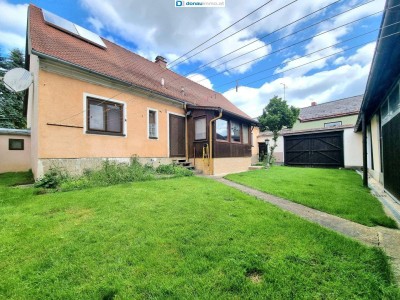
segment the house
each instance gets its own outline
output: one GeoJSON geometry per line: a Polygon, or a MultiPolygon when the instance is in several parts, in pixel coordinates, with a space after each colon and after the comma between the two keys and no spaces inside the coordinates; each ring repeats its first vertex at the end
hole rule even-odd
{"type": "Polygon", "coordinates": [[[386,192],[396,199],[400,201],[400,158],[399,154],[400,150],[400,98],[399,94],[400,64],[400,51],[399,47],[400,37],[400,11],[398,8],[392,9],[386,9],[397,5],[399,1],[389,0],[386,3],[386,8],[384,13],[373,60],[361,108],[355,128],[356,133],[362,131],[363,135],[363,151],[364,185],[368,184],[368,174],[378,181],[383,184],[386,192]]]}
{"type": "Polygon", "coordinates": [[[35,178],[40,178],[51,166],[61,166],[73,174],[77,174],[88,168],[97,168],[105,158],[127,163],[132,155],[137,155],[143,163],[150,163],[155,166],[178,160],[187,160],[204,173],[214,175],[247,170],[251,163],[251,131],[258,123],[235,106],[222,95],[168,69],[166,60],[159,56],[152,62],[71,22],[38,7],[29,5],[28,16],[26,65],[34,77],[34,83],[30,88],[26,103],[28,125],[31,129],[31,164],[35,178]]]}
{"type": "Polygon", "coordinates": [[[30,139],[30,130],[14,129],[0,128],[0,173],[11,172],[15,172],[26,171],[31,168],[31,155],[30,148],[31,150],[30,139]]]}
{"type": "MultiPolygon", "coordinates": [[[[361,95],[318,104],[313,101],[311,106],[300,109],[299,117],[292,129],[283,129],[277,141],[277,146],[274,152],[275,162],[287,165],[300,166],[309,166],[359,168],[362,164],[361,154],[362,152],[362,137],[360,133],[355,133],[353,129],[356,122],[363,96],[361,95]]],[[[266,140],[272,145],[272,132],[262,132],[257,138],[260,156],[264,154],[266,150],[266,140]]]]}

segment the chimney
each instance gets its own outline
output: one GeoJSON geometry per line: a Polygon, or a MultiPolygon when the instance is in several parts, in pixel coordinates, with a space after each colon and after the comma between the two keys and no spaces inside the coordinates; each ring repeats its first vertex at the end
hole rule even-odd
{"type": "Polygon", "coordinates": [[[313,101],[312,103],[311,101],[311,106],[316,106],[317,104],[317,102],[313,101]]]}
{"type": "Polygon", "coordinates": [[[159,65],[161,67],[165,69],[167,68],[167,62],[165,58],[161,56],[157,56],[155,60],[155,63],[159,65]]]}

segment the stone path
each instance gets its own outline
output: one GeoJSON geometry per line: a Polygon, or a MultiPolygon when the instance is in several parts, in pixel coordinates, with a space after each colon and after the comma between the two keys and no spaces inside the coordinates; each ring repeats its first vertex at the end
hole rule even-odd
{"type": "Polygon", "coordinates": [[[285,199],[262,192],[254,189],[228,180],[220,177],[215,177],[207,176],[228,186],[235,188],[245,193],[258,198],[262,200],[273,204],[285,210],[293,213],[303,218],[327,228],[331,229],[357,240],[367,245],[380,247],[384,250],[391,260],[396,281],[400,285],[400,230],[391,229],[379,226],[373,227],[369,227],[326,213],[289,201],[285,199]]]}

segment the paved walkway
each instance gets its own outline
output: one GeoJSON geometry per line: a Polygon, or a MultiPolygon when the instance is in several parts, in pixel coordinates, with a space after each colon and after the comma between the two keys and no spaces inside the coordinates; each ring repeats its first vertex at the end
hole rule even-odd
{"type": "Polygon", "coordinates": [[[273,204],[285,210],[293,213],[303,218],[327,228],[334,230],[368,245],[381,247],[391,259],[396,281],[400,284],[400,230],[391,229],[379,226],[373,227],[369,227],[323,212],[292,202],[282,198],[265,193],[220,177],[216,177],[206,176],[229,186],[237,189],[245,193],[256,197],[262,200],[273,204]]]}
{"type": "MultiPolygon", "coordinates": [[[[368,181],[369,189],[370,187],[372,193],[382,204],[384,208],[386,213],[394,219],[398,224],[400,228],[400,203],[395,200],[385,192],[384,187],[379,182],[369,175],[368,176],[368,181]]],[[[359,173],[362,178],[363,174],[361,172],[357,171],[358,175],[359,173]]]]}

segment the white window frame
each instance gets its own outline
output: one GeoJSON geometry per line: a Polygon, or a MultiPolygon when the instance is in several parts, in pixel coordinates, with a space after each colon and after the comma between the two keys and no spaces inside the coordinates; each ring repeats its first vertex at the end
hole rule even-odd
{"type": "Polygon", "coordinates": [[[396,88],[398,88],[398,96],[400,99],[400,79],[392,88],[389,93],[388,93],[385,101],[383,105],[380,106],[381,121],[381,125],[382,127],[392,119],[400,113],[400,104],[398,107],[391,111],[389,101],[390,101],[390,97],[396,88]],[[387,114],[384,118],[382,115],[382,107],[385,106],[386,106],[387,110],[387,114]]]}
{"type": "Polygon", "coordinates": [[[324,128],[333,128],[337,127],[342,126],[342,121],[334,121],[330,122],[324,123],[324,128]],[[335,125],[332,125],[333,124],[335,125]]]}
{"type": "Polygon", "coordinates": [[[147,108],[147,138],[151,140],[158,140],[159,138],[159,127],[158,114],[158,110],[153,108],[147,108]],[[156,136],[150,136],[150,127],[149,129],[150,124],[149,115],[150,111],[157,113],[155,115],[156,136]]]}
{"type": "Polygon", "coordinates": [[[246,145],[250,144],[250,139],[249,126],[246,124],[242,124],[242,143],[246,145]],[[247,141],[245,144],[244,137],[244,131],[245,133],[244,127],[247,127],[247,141]]]}
{"type": "Polygon", "coordinates": [[[126,138],[127,138],[128,135],[127,130],[127,103],[124,101],[119,100],[112,98],[97,95],[84,92],[83,95],[83,133],[86,135],[100,135],[104,137],[126,138]],[[87,133],[88,130],[87,125],[87,106],[88,98],[93,98],[106,101],[108,102],[112,102],[123,105],[123,130],[122,135],[114,135],[91,133],[87,133]]]}

